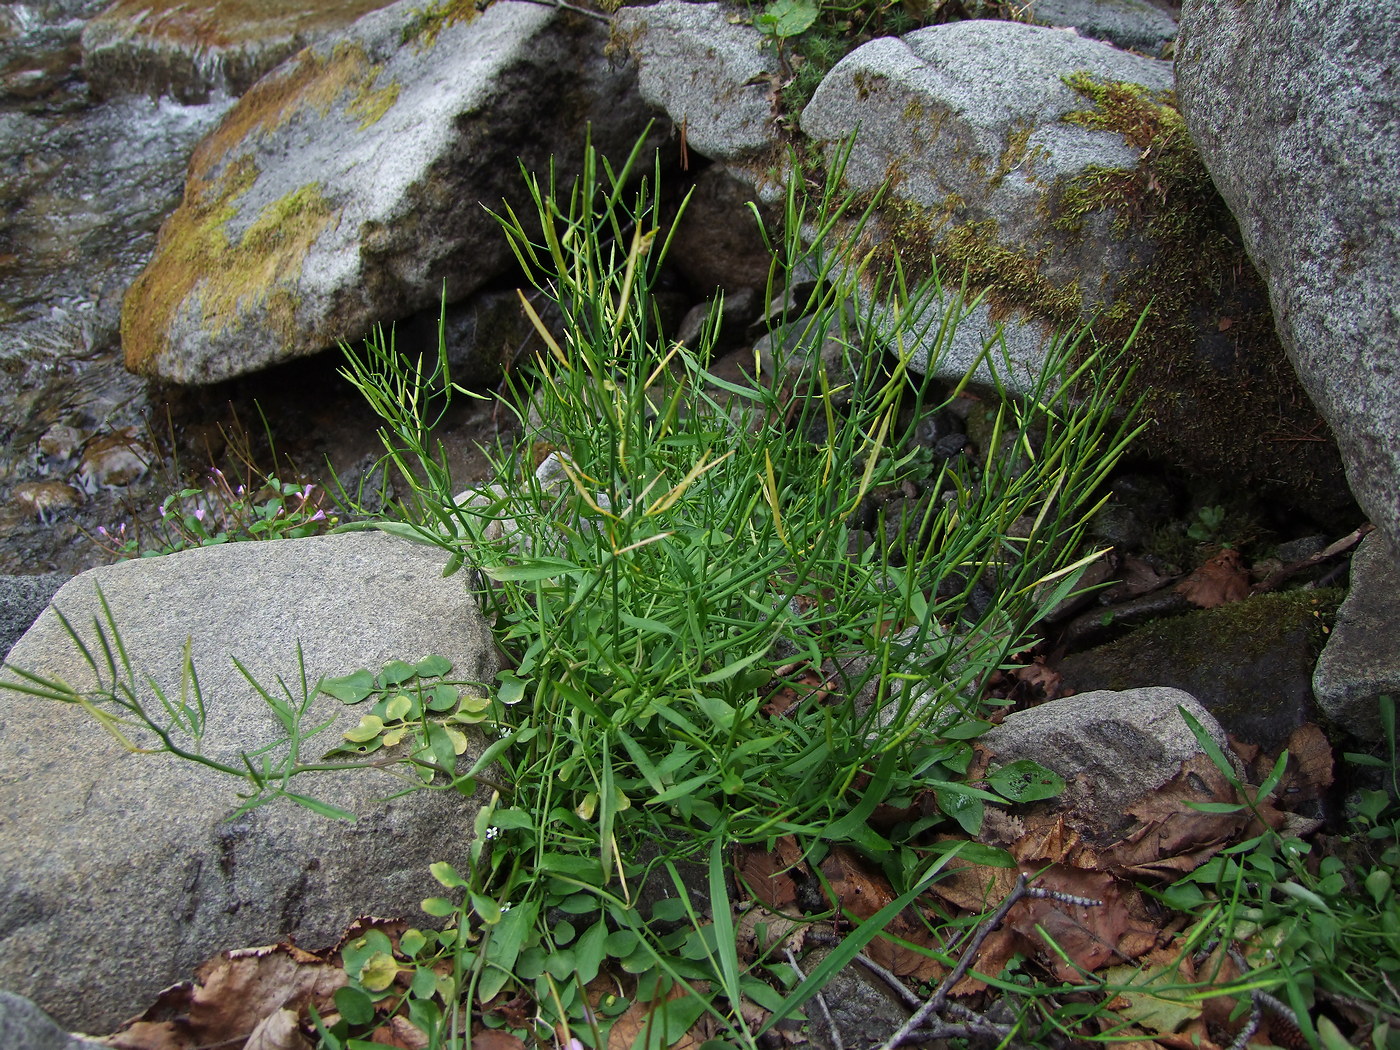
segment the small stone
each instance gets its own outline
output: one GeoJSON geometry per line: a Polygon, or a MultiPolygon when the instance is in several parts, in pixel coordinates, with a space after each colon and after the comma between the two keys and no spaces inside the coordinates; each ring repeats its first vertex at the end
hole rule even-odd
{"type": "Polygon", "coordinates": [[[38,447],[43,454],[57,459],[66,460],[75,455],[83,440],[82,434],[77,428],[63,424],[54,424],[39,438],[38,447]]]}
{"type": "Polygon", "coordinates": [[[144,476],[156,458],[156,453],[142,437],[138,427],[126,427],[113,433],[95,438],[85,446],[78,473],[85,489],[93,493],[99,488],[114,488],[128,485],[144,476]]]}
{"type": "Polygon", "coordinates": [[[12,494],[14,503],[30,515],[42,521],[47,521],[60,512],[73,509],[84,501],[84,492],[64,482],[48,480],[25,482],[16,486],[12,494]]]}

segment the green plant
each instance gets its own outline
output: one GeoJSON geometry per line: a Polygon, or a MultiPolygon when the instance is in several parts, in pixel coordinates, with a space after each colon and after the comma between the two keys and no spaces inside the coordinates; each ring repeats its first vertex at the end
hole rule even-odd
{"type": "MultiPolygon", "coordinates": [[[[1078,545],[1104,479],[1133,433],[1115,357],[1079,337],[1056,341],[1030,397],[1000,400],[984,459],[971,467],[921,462],[902,426],[944,402],[909,366],[917,342],[934,361],[972,305],[933,280],[909,287],[898,263],[878,274],[860,247],[864,215],[840,192],[840,157],[815,203],[790,187],[782,229],[764,232],[774,252],[770,304],[802,273],[819,275],[810,297],[773,313],[773,372],[726,380],[711,370],[719,306],[694,350],[664,341],[651,299],[669,237],[654,202],[658,172],[638,181],[641,144],[617,171],[590,149],[572,186],[526,176],[535,214],[499,216],[528,283],[560,309],[563,333],[550,332],[521,295],[548,348],[506,406],[520,415],[526,438],[496,455],[496,483],[458,494],[434,430],[455,393],[440,340],[435,357],[405,358],[382,333],[346,357],[346,373],[383,419],[384,462],[402,475],[407,496],[378,528],[444,548],[450,573],[469,565],[508,661],[485,701],[463,696],[437,657],[261,693],[287,736],[235,765],[204,762],[248,783],[247,807],[283,797],[337,817],[340,811],[291,790],[302,772],[407,765],[407,787],[492,793],[479,813],[467,871],[433,865],[446,894],[423,903],[442,930],[362,931],[342,953],[350,983],[337,997],[338,1018],[315,1018],[325,1046],[353,1048],[389,1012],[401,1012],[436,1047],[458,1047],[476,1023],[602,1048],[618,1013],[645,1006],[650,1044],[674,1042],[703,1016],[727,1040],[752,1046],[762,1031],[795,1012],[962,853],[1010,863],[999,851],[934,837],[938,829],[978,830],[986,802],[1047,798],[1063,786],[1048,770],[1018,762],[969,783],[973,739],[986,727],[982,681],[1024,645],[1034,622],[1068,595],[1095,554],[1078,545]],[[897,895],[800,981],[782,959],[780,938],[741,953],[728,864],[737,846],[767,847],[790,835],[813,862],[839,845],[882,858],[897,895]],[[857,517],[871,491],[917,478],[936,509],[886,545],[854,544],[857,517]],[[317,690],[372,709],[319,763],[300,759],[305,743],[327,727],[302,725],[317,690]],[[869,822],[880,806],[908,806],[918,796],[931,808],[882,831],[869,822]],[[473,725],[489,740],[466,769],[459,768],[460,737],[473,725]],[[841,360],[824,362],[814,347],[835,338],[841,360]],[[527,1014],[499,1011],[503,997],[529,1003],[527,1014]],[[599,1001],[593,981],[607,973],[615,991],[599,1001]],[[752,1001],[769,1011],[761,1025],[745,1007],[752,1001]]],[[[178,703],[128,665],[110,612],[99,630],[108,673],[85,695],[22,672],[21,692],[82,705],[130,745],[127,727],[155,733],[161,750],[198,761],[203,701],[188,660],[178,703]]],[[[965,945],[977,926],[962,919],[955,940],[965,945]]],[[[994,342],[979,365],[1003,367],[994,342]]]]}
{"type": "Polygon", "coordinates": [[[1199,543],[1207,543],[1218,542],[1224,531],[1226,513],[1223,506],[1204,506],[1195,511],[1195,519],[1187,529],[1187,537],[1199,543]]]}
{"type": "Polygon", "coordinates": [[[111,529],[99,525],[96,541],[109,552],[125,558],[159,556],[181,550],[243,540],[299,538],[323,532],[336,525],[338,519],[327,514],[323,506],[324,493],[311,484],[299,485],[268,475],[256,489],[247,483],[234,483],[217,467],[209,469],[206,484],[200,488],[186,487],[167,496],[162,502],[154,536],[143,532],[129,534],[125,522],[111,529]]]}
{"type": "Polygon", "coordinates": [[[383,335],[348,356],[346,372],[384,419],[381,437],[409,492],[390,531],[438,544],[491,582],[481,592],[512,666],[501,674],[488,722],[505,734],[490,750],[511,790],[493,802],[455,920],[487,942],[499,908],[540,919],[506,955],[476,955],[479,1003],[513,981],[552,1025],[596,1025],[583,990],[605,958],[666,985],[707,980],[713,990],[693,1003],[747,1043],[755,1034],[740,1007],[747,996],[782,1015],[801,1003],[765,983],[735,949],[725,869],[729,849],[794,834],[818,854],[839,843],[902,857],[901,887],[911,893],[939,871],[948,854],[912,838],[947,820],[974,830],[996,784],[1028,798],[1045,771],[1014,771],[984,788],[964,782],[983,677],[1023,643],[1030,624],[1072,588],[1086,559],[1073,553],[1096,489],[1132,431],[1113,416],[1121,386],[1101,354],[1072,339],[1057,344],[1033,397],[1003,404],[993,429],[1017,435],[1019,457],[988,456],[971,477],[945,464],[928,483],[941,509],[900,538],[898,556],[873,546],[852,557],[853,517],[868,493],[918,468],[896,423],[901,405],[934,410],[932,387],[909,372],[913,335],[899,318],[927,318],[935,298],[949,307],[931,333],[935,358],[967,308],[933,281],[914,288],[874,276],[856,247],[864,220],[837,191],[840,165],[815,206],[792,191],[775,245],[770,302],[799,270],[821,276],[813,295],[775,319],[774,345],[803,347],[833,331],[845,350],[839,368],[780,360],[769,377],[723,380],[709,369],[718,310],[695,350],[662,342],[649,297],[670,235],[658,223],[652,181],[632,190],[637,152],[616,172],[589,150],[580,179],[568,188],[527,176],[535,213],[527,222],[508,209],[500,218],[530,286],[559,306],[564,333],[550,332],[521,297],[548,347],[518,399],[525,439],[496,457],[496,484],[458,495],[431,431],[455,391],[444,358],[406,360],[383,335]],[[931,788],[942,811],[891,843],[866,823],[879,804],[931,788]],[[643,922],[638,894],[659,880],[678,902],[643,922]],[[822,701],[798,682],[800,668],[831,675],[822,701]],[[693,901],[681,869],[703,871],[705,903],[693,901]],[[777,713],[771,699],[786,687],[799,699],[777,713]],[[970,596],[989,585],[996,598],[979,609],[970,596]],[[561,931],[556,909],[583,916],[561,931]],[[805,372],[810,395],[786,379],[805,372]],[[685,920],[669,932],[657,919],[685,920]]]}
{"type": "MultiPolygon", "coordinates": [[[[1311,844],[1273,828],[1260,818],[1258,835],[1230,847],[1160,893],[1160,899],[1176,909],[1197,914],[1199,939],[1228,947],[1240,973],[1235,993],[1254,1002],[1255,1013],[1274,1013],[1273,1024],[1296,1029],[1310,1044],[1332,1050],[1353,1045],[1319,1008],[1324,1006],[1349,1020],[1357,1039],[1377,1048],[1400,1046],[1400,996],[1393,981],[1400,972],[1400,908],[1391,889],[1400,869],[1400,809],[1396,803],[1397,774],[1394,702],[1386,695],[1380,702],[1389,759],[1347,755],[1354,764],[1386,768],[1391,786],[1389,791],[1362,791],[1353,810],[1350,829],[1334,850],[1318,856],[1311,844]]],[[[1202,746],[1245,801],[1239,804],[1197,804],[1214,812],[1251,809],[1257,816],[1287,772],[1289,755],[1284,751],[1263,784],[1254,792],[1243,787],[1226,757],[1197,723],[1185,714],[1202,746]]]]}

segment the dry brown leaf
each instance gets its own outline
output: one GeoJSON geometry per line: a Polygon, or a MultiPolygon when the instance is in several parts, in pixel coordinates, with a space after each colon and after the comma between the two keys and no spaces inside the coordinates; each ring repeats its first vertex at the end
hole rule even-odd
{"type": "MultiPolygon", "coordinates": [[[[607,1050],[630,1050],[644,1030],[655,1020],[660,1023],[658,1013],[662,1001],[636,1001],[614,1021],[609,1031],[607,1042],[607,1050]]],[[[669,1050],[696,1050],[707,1039],[712,1026],[711,1019],[703,1013],[696,1024],[678,1041],[671,1046],[669,1050]]],[[[666,1001],[677,1000],[688,994],[680,985],[675,985],[665,997],[666,1001]]]]}
{"type": "MultiPolygon", "coordinates": [[[[324,1014],[334,1011],[333,993],[348,981],[339,963],[287,944],[224,952],[199,965],[194,984],[167,989],[141,1017],[113,1037],[113,1045],[121,1050],[178,1050],[223,1043],[237,1045],[251,1037],[271,1016],[285,1010],[297,1017],[309,1002],[324,1014]]],[[[262,1050],[281,1050],[279,1043],[266,1043],[262,1050]]]]}
{"type": "Polygon", "coordinates": [[[471,1041],[473,1050],[525,1050],[525,1043],[518,1037],[503,1031],[492,1029],[483,1029],[472,1034],[471,1041]]]}
{"type": "Polygon", "coordinates": [[[1157,929],[1141,916],[1146,913],[1136,889],[1124,885],[1105,872],[1092,872],[1063,865],[1053,865],[1038,876],[1033,884],[1044,889],[1100,901],[1101,905],[1092,907],[1044,898],[1028,898],[1017,903],[1008,915],[1008,923],[1029,940],[1044,946],[1047,960],[1061,981],[1080,980],[1079,968],[1092,971],[1110,963],[1130,961],[1148,951],[1156,943],[1157,929]],[[1056,944],[1058,951],[1050,947],[1047,938],[1056,944]],[[1071,961],[1067,964],[1061,953],[1071,961]]]}
{"type": "MultiPolygon", "coordinates": [[[[754,847],[745,849],[738,855],[736,867],[738,876],[755,898],[774,911],[785,912],[793,910],[796,906],[797,884],[793,869],[802,864],[801,849],[793,836],[782,836],[771,853],[754,847]]],[[[805,865],[800,874],[806,876],[805,865]]]]}
{"type": "Polygon", "coordinates": [[[1207,609],[1242,600],[1249,596],[1251,584],[1248,571],[1239,552],[1230,548],[1225,548],[1189,575],[1175,590],[1196,606],[1207,609]]]}
{"type": "Polygon", "coordinates": [[[175,1021],[157,1022],[138,1020],[129,1023],[124,1030],[109,1037],[107,1041],[117,1050],[187,1050],[198,1045],[196,1038],[175,1021]]]}
{"type": "Polygon", "coordinates": [[[1235,789],[1206,755],[1195,755],[1184,762],[1179,775],[1124,810],[1141,823],[1126,839],[1098,852],[1100,863],[1109,870],[1141,876],[1160,876],[1189,872],[1234,840],[1250,821],[1249,813],[1205,813],[1192,808],[1188,803],[1239,803],[1235,789]]]}
{"type": "Polygon", "coordinates": [[[895,895],[883,875],[867,871],[856,854],[847,848],[834,847],[820,867],[835,897],[834,903],[859,920],[868,919],[893,900],[895,895]]]}
{"type": "Polygon", "coordinates": [[[263,1018],[249,1035],[242,1050],[310,1050],[311,1044],[300,1031],[297,1011],[288,1009],[279,1009],[263,1018]]]}
{"type": "MultiPolygon", "coordinates": [[[[844,911],[858,920],[868,919],[894,900],[896,895],[883,874],[867,870],[855,853],[842,847],[835,847],[821,866],[837,903],[844,911]]],[[[933,948],[935,944],[927,928],[905,911],[885,926],[885,934],[872,939],[865,952],[875,962],[899,976],[924,981],[943,975],[944,967],[929,955],[897,942],[904,941],[921,948],[933,948]]]]}
{"type": "Polygon", "coordinates": [[[956,908],[969,912],[984,912],[996,907],[1014,887],[1019,873],[1009,868],[982,866],[955,858],[945,867],[947,874],[930,885],[931,892],[956,908]]]}

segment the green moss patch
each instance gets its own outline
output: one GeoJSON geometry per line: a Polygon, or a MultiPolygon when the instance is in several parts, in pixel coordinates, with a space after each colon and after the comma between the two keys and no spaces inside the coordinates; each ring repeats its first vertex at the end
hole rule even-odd
{"type": "Polygon", "coordinates": [[[289,348],[293,342],[296,304],[295,283],[306,255],[316,238],[337,216],[318,184],[304,186],[265,208],[235,244],[228,238],[227,225],[236,216],[237,204],[256,180],[258,172],[253,159],[246,157],[226,169],[222,176],[202,193],[190,194],[162,229],[160,243],[154,258],[128,291],[122,307],[121,332],[127,367],[138,373],[152,373],[156,361],[169,352],[170,330],[178,313],[192,297],[197,298],[203,321],[213,333],[237,326],[250,307],[261,305],[271,326],[289,348]]]}
{"type": "Polygon", "coordinates": [[[1062,188],[1049,216],[1053,226],[1070,237],[1081,235],[1088,215],[1111,213],[1111,232],[1119,238],[1143,229],[1160,247],[1143,265],[1118,275],[1114,306],[1094,322],[1096,335],[1111,343],[1126,341],[1144,310],[1148,313],[1137,340],[1135,394],[1144,394],[1151,426],[1140,442],[1145,451],[1240,486],[1281,488],[1326,500],[1345,490],[1340,461],[1323,422],[1305,395],[1278,341],[1266,291],[1245,252],[1235,220],[1216,191],[1169,92],[1153,92],[1135,84],[1100,81],[1080,73],[1065,80],[1089,105],[1064,117],[1065,122],[1117,134],[1142,157],[1134,170],[1090,168],[1062,188]]]}
{"type": "Polygon", "coordinates": [[[439,1],[416,11],[403,30],[401,38],[405,44],[411,44],[424,49],[434,46],[440,33],[454,24],[473,20],[479,12],[475,0],[437,0],[439,1]]]}

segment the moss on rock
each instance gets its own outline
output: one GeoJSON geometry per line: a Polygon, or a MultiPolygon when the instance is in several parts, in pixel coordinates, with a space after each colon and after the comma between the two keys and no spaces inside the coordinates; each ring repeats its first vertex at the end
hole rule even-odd
{"type": "Polygon", "coordinates": [[[203,325],[213,334],[236,325],[252,304],[261,305],[273,329],[291,346],[296,304],[295,283],[310,246],[337,215],[317,184],[302,187],[264,208],[235,244],[226,229],[237,213],[237,205],[256,180],[258,171],[250,156],[228,166],[220,178],[193,202],[189,196],[163,227],[158,252],[130,289],[122,307],[121,332],[127,367],[137,373],[153,372],[153,363],[168,350],[172,326],[182,310],[197,309],[203,325]]]}

